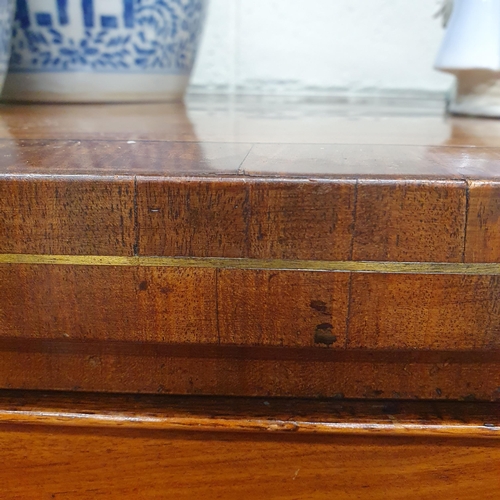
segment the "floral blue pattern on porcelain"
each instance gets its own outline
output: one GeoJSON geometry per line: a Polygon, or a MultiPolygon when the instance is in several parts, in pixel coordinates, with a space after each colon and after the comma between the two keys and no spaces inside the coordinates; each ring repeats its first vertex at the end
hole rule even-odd
{"type": "Polygon", "coordinates": [[[7,71],[10,54],[10,46],[12,27],[13,8],[14,0],[0,0],[0,72],[5,72],[7,71]]]}
{"type": "Polygon", "coordinates": [[[206,0],[16,0],[16,11],[13,29],[10,71],[19,72],[71,72],[80,71],[119,73],[149,72],[168,74],[188,74],[193,64],[206,6],[206,0]]]}

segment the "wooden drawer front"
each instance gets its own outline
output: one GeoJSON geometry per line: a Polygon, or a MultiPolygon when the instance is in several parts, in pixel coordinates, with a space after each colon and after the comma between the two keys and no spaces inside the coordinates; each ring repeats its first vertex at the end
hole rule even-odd
{"type": "Polygon", "coordinates": [[[487,350],[500,348],[500,276],[396,274],[158,267],[43,265],[12,264],[0,266],[0,336],[24,338],[116,340],[134,342],[225,344],[242,346],[329,347],[336,349],[376,349],[487,350]]]}

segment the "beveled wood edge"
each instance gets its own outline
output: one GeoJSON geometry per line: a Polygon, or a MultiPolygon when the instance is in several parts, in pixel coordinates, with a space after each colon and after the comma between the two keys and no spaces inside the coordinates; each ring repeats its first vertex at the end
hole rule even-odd
{"type": "Polygon", "coordinates": [[[374,435],[489,438],[500,438],[500,405],[496,403],[444,402],[432,402],[424,401],[410,402],[333,401],[321,401],[294,399],[283,400],[277,399],[221,397],[121,395],[105,394],[78,394],[49,392],[0,390],[0,432],[2,425],[27,425],[175,431],[196,431],[251,432],[338,435],[374,435]]]}
{"type": "Polygon", "coordinates": [[[500,183],[500,175],[490,174],[485,172],[429,173],[379,173],[369,172],[361,173],[333,172],[329,173],[315,172],[302,173],[298,172],[274,171],[257,171],[245,170],[241,167],[239,173],[214,167],[212,171],[198,172],[194,170],[189,170],[178,172],[167,170],[161,173],[154,169],[138,172],[132,168],[95,170],[89,167],[82,167],[76,172],[65,172],[60,170],[0,171],[0,182],[9,181],[25,181],[62,182],[84,181],[120,183],[134,181],[144,183],[154,182],[174,184],[179,183],[205,183],[218,184],[225,183],[249,185],[253,184],[300,185],[308,184],[312,182],[320,184],[343,185],[361,183],[366,185],[375,184],[386,186],[398,186],[407,185],[432,186],[441,185],[462,188],[467,188],[469,184],[476,183],[493,186],[500,183]]]}
{"type": "Polygon", "coordinates": [[[309,260],[261,259],[237,258],[199,257],[120,256],[81,255],[0,254],[0,264],[59,265],[86,266],[156,267],[191,268],[257,270],[340,272],[396,274],[447,274],[470,275],[500,275],[500,263],[458,263],[422,262],[366,261],[331,261],[309,260]]]}
{"type": "Polygon", "coordinates": [[[171,430],[245,432],[254,432],[258,431],[277,432],[311,433],[318,434],[394,435],[431,436],[436,435],[452,437],[477,437],[500,438],[500,426],[469,425],[444,422],[440,424],[423,424],[400,422],[388,424],[383,423],[347,422],[310,422],[295,420],[241,418],[237,419],[228,418],[168,417],[121,413],[111,414],[90,414],[76,412],[40,411],[10,411],[0,409],[0,432],[2,424],[85,427],[125,428],[129,429],[134,428],[154,430],[171,430]]]}

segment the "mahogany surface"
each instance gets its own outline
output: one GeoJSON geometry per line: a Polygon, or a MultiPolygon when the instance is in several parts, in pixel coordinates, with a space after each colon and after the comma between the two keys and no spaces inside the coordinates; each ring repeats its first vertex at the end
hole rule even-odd
{"type": "Polygon", "coordinates": [[[253,100],[232,102],[198,98],[183,104],[52,106],[4,105],[0,110],[0,387],[38,389],[292,396],[335,396],[498,400],[500,394],[500,126],[496,121],[446,117],[442,103],[388,100],[308,102],[253,100]]]}
{"type": "Polygon", "coordinates": [[[291,498],[394,499],[496,499],[500,493],[500,448],[498,444],[500,424],[498,403],[428,402],[283,400],[232,398],[133,396],[15,392],[1,391],[0,396],[0,442],[2,499],[48,498],[128,498],[287,499],[291,498]]]}

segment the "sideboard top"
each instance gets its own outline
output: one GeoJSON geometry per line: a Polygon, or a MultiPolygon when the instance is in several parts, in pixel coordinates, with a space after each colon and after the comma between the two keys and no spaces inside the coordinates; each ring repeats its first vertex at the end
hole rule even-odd
{"type": "Polygon", "coordinates": [[[216,176],[246,178],[315,179],[360,178],[389,179],[412,178],[433,181],[474,179],[500,182],[500,121],[446,116],[442,101],[387,99],[333,99],[326,101],[300,101],[254,98],[235,100],[195,97],[186,103],[95,105],[4,105],[0,107],[0,176],[23,176],[31,174],[54,176],[154,176],[165,177],[216,176]]]}

